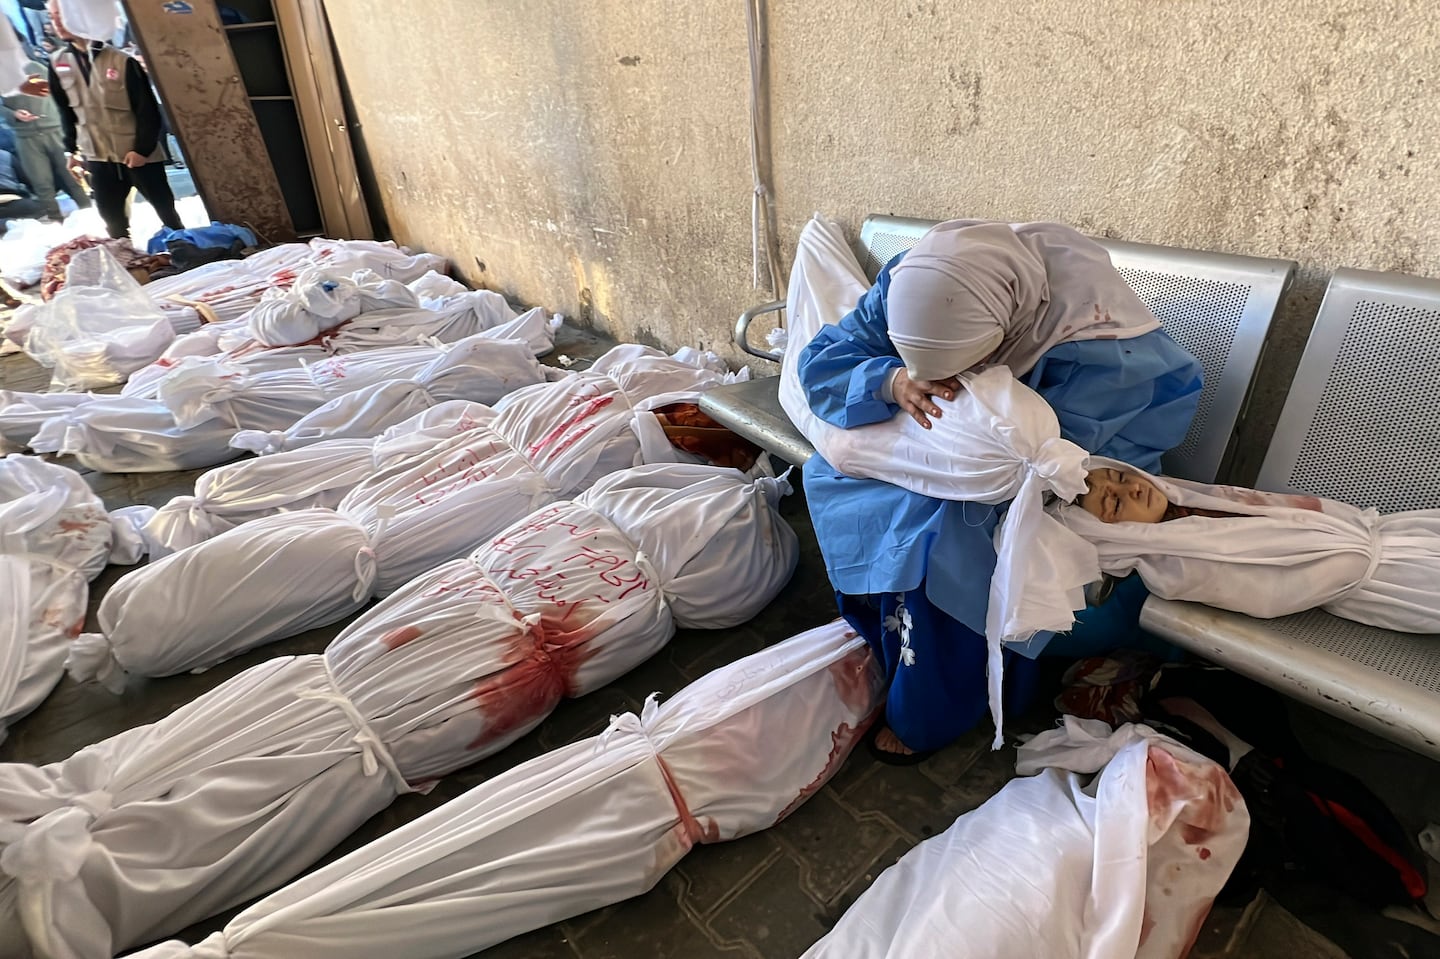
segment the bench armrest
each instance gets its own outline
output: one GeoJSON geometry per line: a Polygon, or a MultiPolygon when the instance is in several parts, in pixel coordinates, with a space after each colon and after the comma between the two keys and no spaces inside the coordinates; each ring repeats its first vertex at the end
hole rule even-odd
{"type": "Polygon", "coordinates": [[[771,351],[759,349],[751,345],[748,334],[749,328],[753,321],[762,315],[783,310],[786,304],[784,300],[778,300],[751,308],[740,315],[735,326],[734,340],[739,347],[747,353],[779,363],[782,358],[781,354],[771,351]]]}

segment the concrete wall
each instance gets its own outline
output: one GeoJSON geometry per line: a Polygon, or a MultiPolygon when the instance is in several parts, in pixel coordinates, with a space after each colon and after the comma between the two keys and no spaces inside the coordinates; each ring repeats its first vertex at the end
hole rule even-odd
{"type": "MultiPolygon", "coordinates": [[[[822,209],[855,228],[867,212],[1063,220],[1095,233],[1147,242],[1298,259],[1303,273],[1274,339],[1251,445],[1264,441],[1330,270],[1340,265],[1440,275],[1440,123],[1435,106],[1440,28],[1427,3],[1372,0],[1210,0],[886,0],[797,3],[770,0],[774,180],[785,253],[810,212],[822,209]]],[[[592,322],[621,337],[726,349],[733,317],[763,297],[752,290],[747,52],[743,4],[734,0],[406,0],[328,0],[329,15],[395,238],[451,257],[466,278],[592,322]]]]}

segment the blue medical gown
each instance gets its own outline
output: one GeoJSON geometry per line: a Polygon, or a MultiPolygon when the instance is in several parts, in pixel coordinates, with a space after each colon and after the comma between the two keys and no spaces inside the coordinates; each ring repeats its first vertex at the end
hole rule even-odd
{"type": "MultiPolygon", "coordinates": [[[[938,748],[970,728],[986,714],[984,626],[990,580],[996,561],[992,535],[1004,507],[932,499],[883,482],[843,476],[817,454],[805,467],[805,492],[816,532],[843,615],[874,647],[891,680],[886,719],[911,749],[938,748]]],[[[1160,455],[1183,441],[1200,398],[1200,362],[1160,330],[1129,339],[1066,342],[1049,350],[1023,379],[1055,408],[1063,436],[1090,451],[1157,472],[1160,455]]],[[[885,378],[902,363],[889,338],[885,312],[892,260],[853,311],[837,325],[824,327],[801,354],[798,372],[815,414],[835,426],[849,428],[889,419],[899,408],[881,398],[885,378]]],[[[1120,636],[1134,632],[1137,603],[1109,604],[1083,612],[1071,634],[1084,642],[1086,633],[1120,636]]],[[[1033,663],[1007,650],[1007,705],[1021,707],[1033,675],[1033,663]]],[[[1026,649],[1027,656],[1037,655],[1047,636],[1026,649]]]]}

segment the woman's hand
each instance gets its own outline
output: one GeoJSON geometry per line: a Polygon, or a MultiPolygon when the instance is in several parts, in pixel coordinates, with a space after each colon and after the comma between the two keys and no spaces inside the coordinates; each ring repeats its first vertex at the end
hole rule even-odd
{"type": "Polygon", "coordinates": [[[920,425],[927,430],[932,425],[927,415],[940,418],[942,414],[931,398],[937,396],[948,400],[952,400],[961,387],[958,378],[953,376],[944,379],[931,381],[910,379],[907,369],[901,368],[895,376],[891,385],[894,401],[920,425]]]}

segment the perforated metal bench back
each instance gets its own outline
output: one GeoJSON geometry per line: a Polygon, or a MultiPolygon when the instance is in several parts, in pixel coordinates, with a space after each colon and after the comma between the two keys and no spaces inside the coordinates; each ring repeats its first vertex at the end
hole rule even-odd
{"type": "Polygon", "coordinates": [[[1307,492],[1389,512],[1440,507],[1440,280],[1341,268],[1332,276],[1256,484],[1266,489],[1307,492]]]}
{"type": "MultiPolygon", "coordinates": [[[[1342,268],[1332,276],[1256,485],[1278,491],[1305,492],[1389,511],[1440,507],[1440,281],[1342,268]]],[[[1440,759],[1440,636],[1399,634],[1340,620],[1317,610],[1267,621],[1151,598],[1145,605],[1141,624],[1172,641],[1431,757],[1440,759]]]]}
{"type": "MultiPolygon", "coordinates": [[[[1194,421],[1183,443],[1164,458],[1165,473],[1208,483],[1216,479],[1229,451],[1238,421],[1243,414],[1271,321],[1296,268],[1294,261],[1238,256],[1095,238],[1107,249],[1115,266],[1145,304],[1160,318],[1166,331],[1201,361],[1205,383],[1194,421]]],[[[871,278],[894,256],[908,249],[938,221],[895,217],[870,216],[861,230],[861,261],[871,278]]]]}

